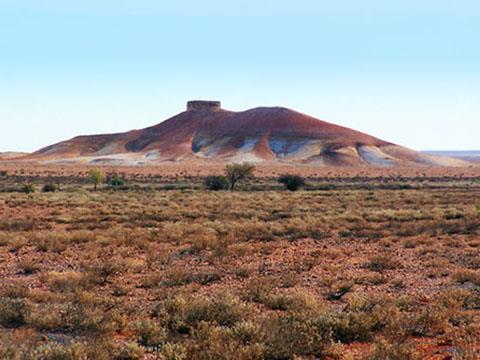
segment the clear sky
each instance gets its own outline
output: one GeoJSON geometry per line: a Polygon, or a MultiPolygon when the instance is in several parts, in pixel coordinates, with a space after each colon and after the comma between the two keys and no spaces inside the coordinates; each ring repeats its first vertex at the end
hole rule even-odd
{"type": "Polygon", "coordinates": [[[456,150],[480,149],[480,2],[476,0],[235,0],[173,1],[151,0],[0,0],[0,151],[15,150],[30,151],[81,134],[123,131],[155,124],[183,110],[188,99],[219,99],[227,109],[241,110],[259,106],[285,106],[416,149],[456,150]]]}

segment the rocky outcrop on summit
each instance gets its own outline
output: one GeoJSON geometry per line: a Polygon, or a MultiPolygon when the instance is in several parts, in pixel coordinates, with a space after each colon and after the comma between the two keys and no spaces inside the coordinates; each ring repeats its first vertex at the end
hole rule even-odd
{"type": "Polygon", "coordinates": [[[81,136],[41,149],[27,158],[46,161],[80,161],[95,164],[101,163],[120,164],[138,164],[201,159],[212,161],[232,161],[306,163],[333,166],[391,166],[420,165],[463,166],[467,164],[463,161],[423,154],[351,129],[329,123],[289,109],[278,107],[262,107],[240,112],[235,112],[222,109],[219,101],[190,101],[187,105],[187,110],[167,120],[149,128],[122,133],[101,135],[81,136]]]}

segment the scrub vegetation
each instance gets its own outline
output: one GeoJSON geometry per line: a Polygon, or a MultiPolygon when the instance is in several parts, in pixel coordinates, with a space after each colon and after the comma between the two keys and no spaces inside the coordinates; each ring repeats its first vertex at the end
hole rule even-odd
{"type": "MultiPolygon", "coordinates": [[[[477,359],[480,355],[480,185],[475,178],[429,178],[415,179],[375,178],[323,179],[308,176],[296,192],[286,191],[275,176],[258,178],[244,177],[232,191],[206,191],[204,177],[186,176],[164,177],[104,172],[99,174],[85,172],[69,176],[6,174],[0,178],[0,359],[378,359],[477,359]],[[25,184],[44,191],[25,191],[25,184]]],[[[220,189],[228,186],[221,180],[220,189]]]]}

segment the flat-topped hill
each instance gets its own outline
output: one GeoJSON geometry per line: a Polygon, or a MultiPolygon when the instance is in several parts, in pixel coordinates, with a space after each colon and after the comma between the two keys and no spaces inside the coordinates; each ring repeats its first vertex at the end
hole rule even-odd
{"type": "Polygon", "coordinates": [[[461,160],[439,157],[414,151],[364,133],[340,126],[283,107],[260,107],[245,111],[235,112],[222,109],[219,101],[190,101],[187,105],[187,110],[154,126],[139,130],[113,134],[81,136],[46,147],[25,158],[31,160],[54,161],[77,161],[95,164],[130,164],[157,163],[201,159],[212,161],[223,161],[278,162],[327,166],[397,166],[424,165],[461,166],[467,164],[461,160]]]}

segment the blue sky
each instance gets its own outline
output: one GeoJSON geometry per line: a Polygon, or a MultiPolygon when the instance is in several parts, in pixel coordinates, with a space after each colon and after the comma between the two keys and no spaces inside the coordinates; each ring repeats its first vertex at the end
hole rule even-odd
{"type": "Polygon", "coordinates": [[[416,149],[480,149],[480,2],[467,0],[311,1],[306,0],[288,1],[214,1],[85,0],[76,2],[61,0],[0,0],[0,151],[15,150],[31,151],[52,143],[81,134],[123,131],[155,124],[183,110],[187,99],[219,99],[227,109],[239,110],[260,106],[285,106],[416,149]]]}

